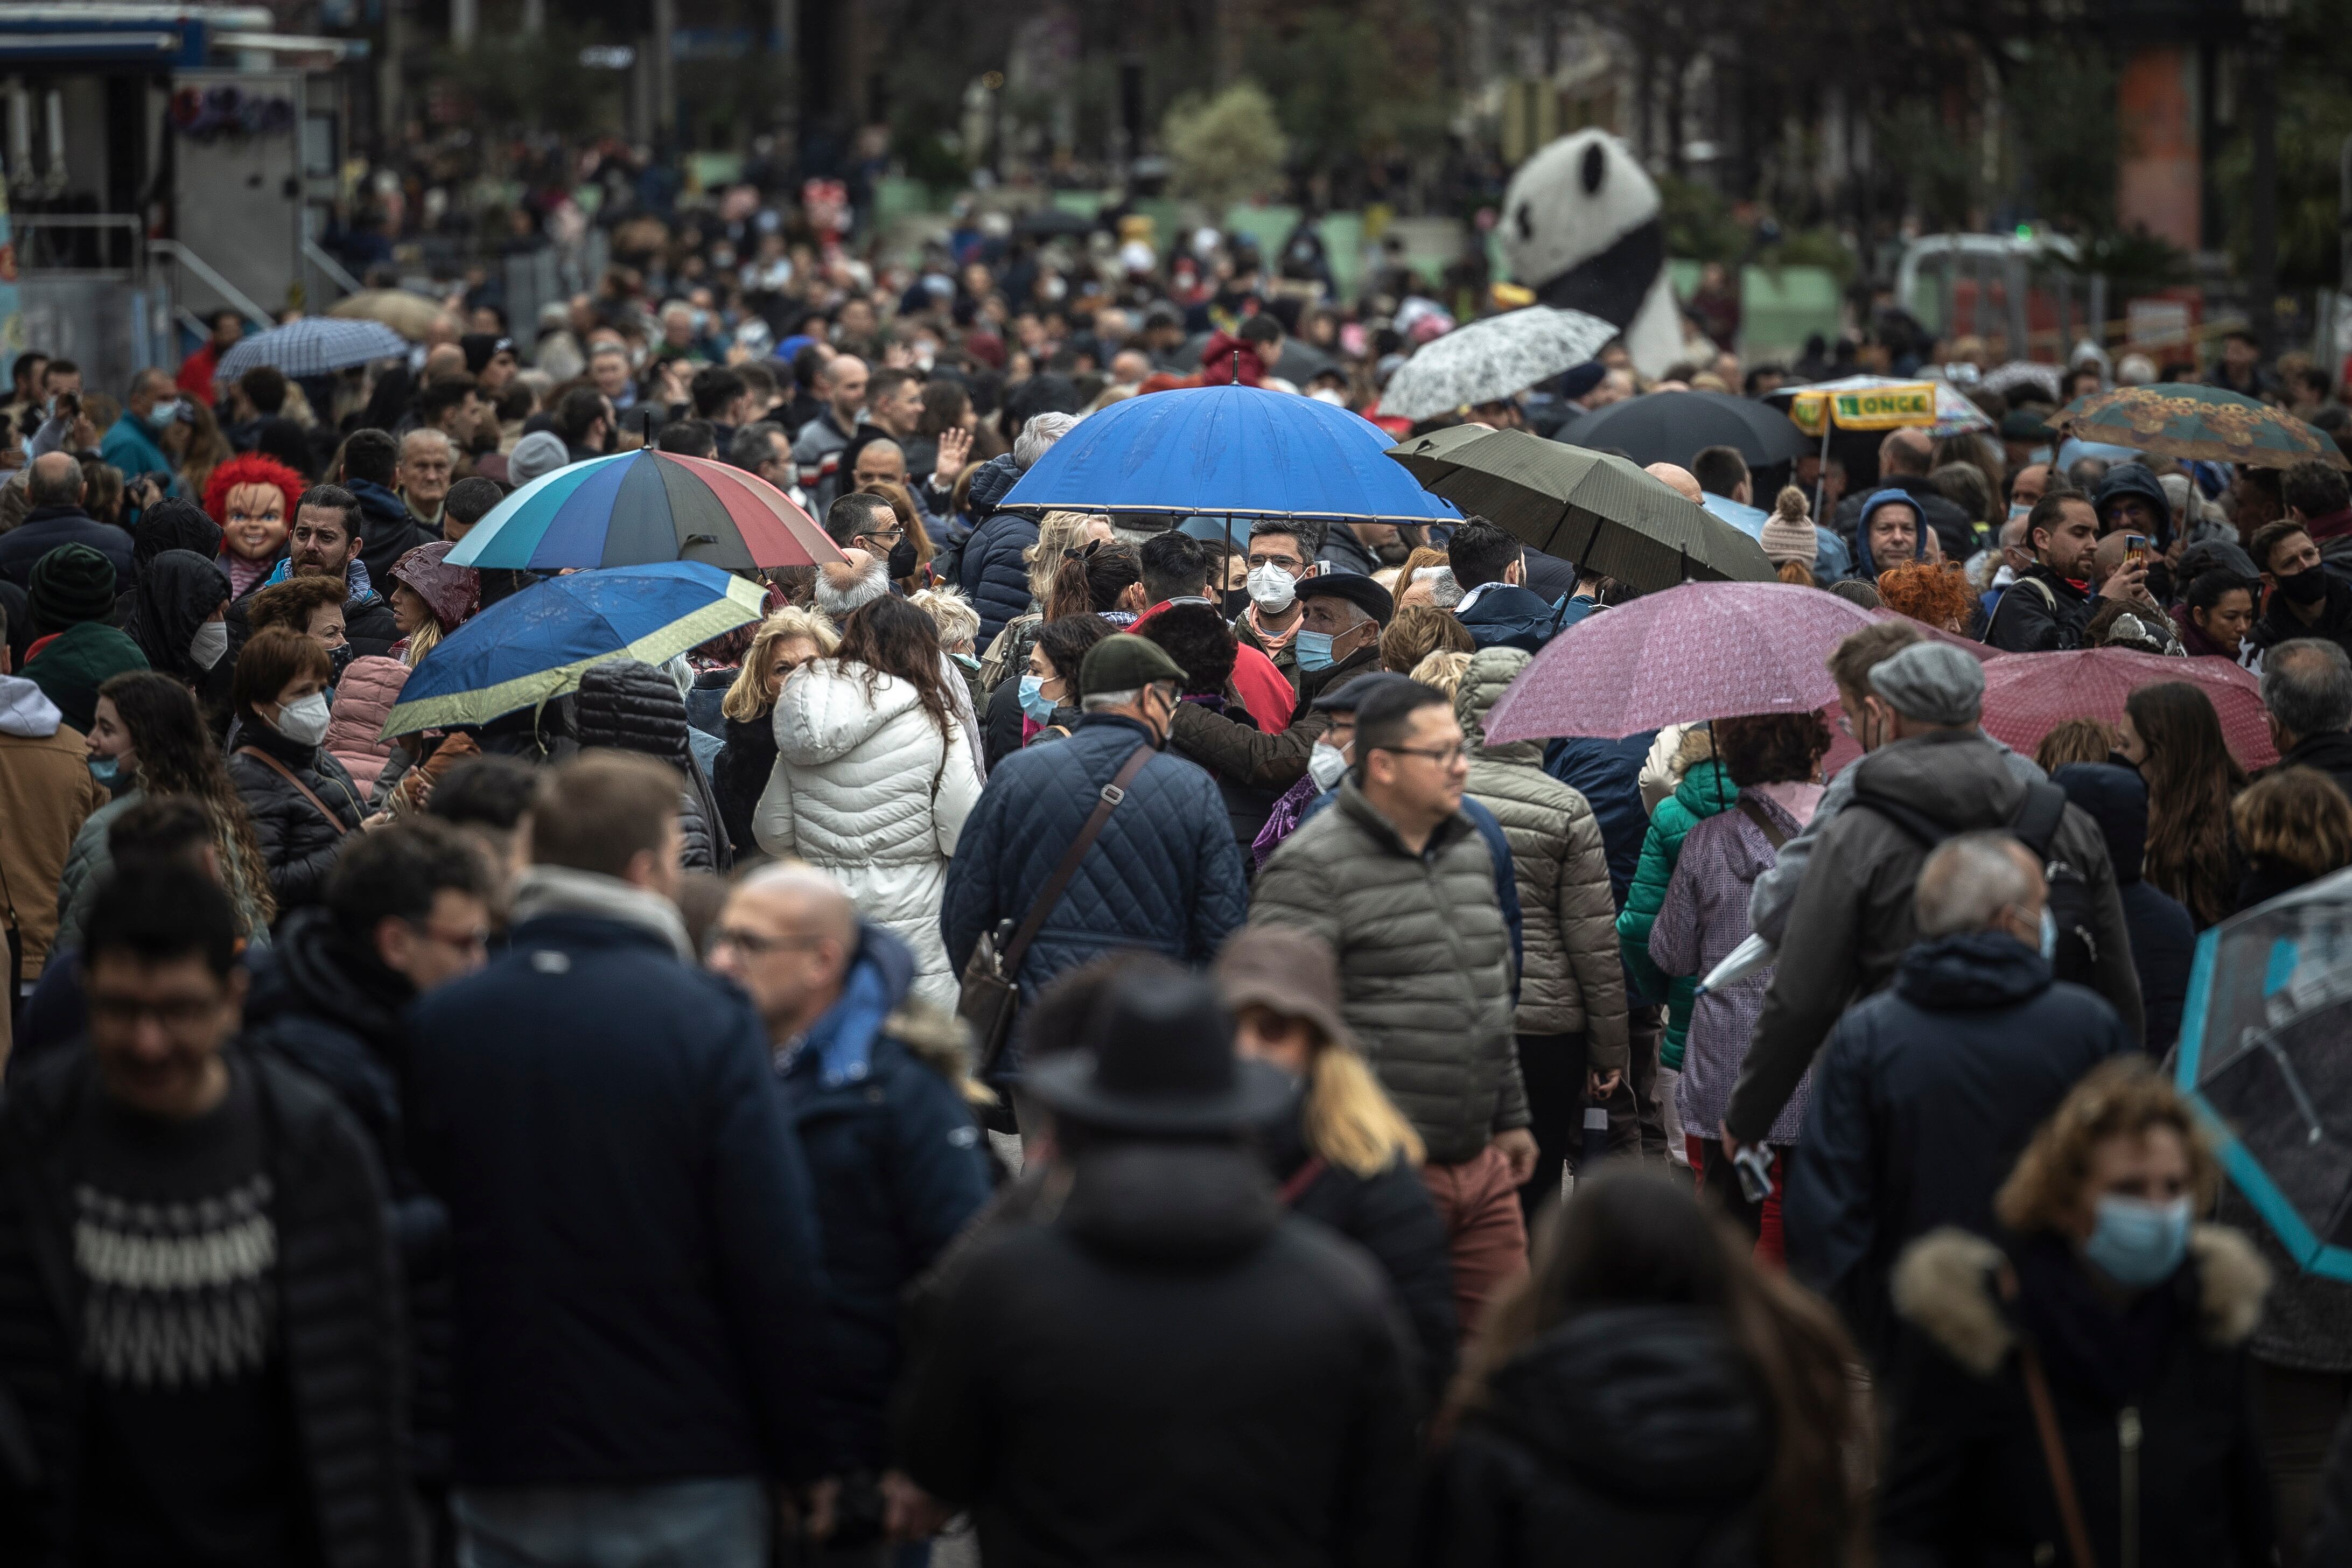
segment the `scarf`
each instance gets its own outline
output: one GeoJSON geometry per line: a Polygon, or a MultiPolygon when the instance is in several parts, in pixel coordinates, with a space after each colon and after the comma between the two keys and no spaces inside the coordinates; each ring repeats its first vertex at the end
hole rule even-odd
{"type": "Polygon", "coordinates": [[[530,867],[517,881],[512,917],[515,926],[544,915],[578,914],[618,921],[655,933],[668,942],[682,963],[694,964],[698,959],[677,909],[670,900],[611,876],[545,864],[530,867]]]}
{"type": "MultiPolygon", "coordinates": [[[[355,553],[346,565],[347,605],[358,604],[371,595],[373,591],[371,578],[364,563],[355,553]]],[[[293,572],[290,556],[280,560],[264,581],[262,586],[273,586],[289,580],[293,572]]]]}

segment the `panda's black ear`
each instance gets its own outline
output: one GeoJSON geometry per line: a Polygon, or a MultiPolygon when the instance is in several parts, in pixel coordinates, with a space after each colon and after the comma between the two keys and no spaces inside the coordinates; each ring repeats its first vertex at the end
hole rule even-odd
{"type": "Polygon", "coordinates": [[[1528,204],[1524,200],[1517,207],[1515,219],[1520,239],[1524,241],[1531,241],[1535,236],[1535,228],[1531,212],[1528,204]]]}
{"type": "Polygon", "coordinates": [[[1601,143],[1596,141],[1588,146],[1581,163],[1581,184],[1587,195],[1596,195],[1603,183],[1606,173],[1606,157],[1601,143]]]}

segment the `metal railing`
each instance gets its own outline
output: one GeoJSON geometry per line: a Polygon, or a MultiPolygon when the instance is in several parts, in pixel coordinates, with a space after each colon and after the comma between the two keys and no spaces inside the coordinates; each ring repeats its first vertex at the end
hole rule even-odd
{"type": "Polygon", "coordinates": [[[150,249],[157,256],[175,262],[213,290],[226,305],[243,314],[257,331],[266,331],[275,324],[273,317],[185,245],[174,239],[161,238],[149,241],[150,249]]]}

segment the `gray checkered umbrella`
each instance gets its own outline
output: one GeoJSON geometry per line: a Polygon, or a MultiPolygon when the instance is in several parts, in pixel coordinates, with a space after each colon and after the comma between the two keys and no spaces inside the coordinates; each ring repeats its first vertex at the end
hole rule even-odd
{"type": "Polygon", "coordinates": [[[405,355],[409,345],[395,331],[377,321],[312,316],[239,341],[219,360],[215,380],[232,380],[249,369],[265,364],[274,366],[290,378],[319,375],[372,361],[405,355]]]}
{"type": "Polygon", "coordinates": [[[1463,406],[1501,401],[1594,357],[1620,331],[1607,321],[1578,310],[1530,306],[1465,325],[1423,346],[1396,371],[1381,395],[1381,415],[1417,421],[1463,406]]]}

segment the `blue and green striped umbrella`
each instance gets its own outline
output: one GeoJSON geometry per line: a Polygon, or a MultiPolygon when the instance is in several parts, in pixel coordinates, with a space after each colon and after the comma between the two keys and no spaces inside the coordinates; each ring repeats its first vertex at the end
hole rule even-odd
{"type": "Polygon", "coordinates": [[[427,729],[478,724],[573,690],[586,668],[612,658],[635,658],[656,665],[760,617],[766,599],[763,586],[699,563],[667,562],[646,565],[574,573],[533,584],[480,612],[444,637],[413,670],[380,735],[385,740],[427,729]]]}
{"type": "Polygon", "coordinates": [[[569,465],[536,479],[506,499],[477,523],[448,558],[452,566],[544,570],[625,566],[684,560],[734,571],[840,562],[841,552],[811,519],[772,485],[747,471],[715,461],[647,449],[569,465]]]}

